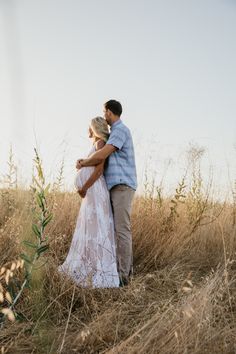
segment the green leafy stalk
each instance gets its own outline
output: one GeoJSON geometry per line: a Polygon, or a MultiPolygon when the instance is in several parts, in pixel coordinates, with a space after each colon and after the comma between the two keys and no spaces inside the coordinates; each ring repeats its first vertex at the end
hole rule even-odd
{"type": "MultiPolygon", "coordinates": [[[[45,233],[45,230],[47,226],[52,219],[53,216],[49,209],[47,205],[47,201],[46,197],[48,192],[50,188],[50,184],[46,185],[45,178],[43,171],[42,163],[39,157],[38,153],[36,149],[34,149],[35,155],[34,161],[37,173],[37,177],[33,176],[33,186],[31,186],[34,193],[34,199],[37,207],[33,209],[34,221],[32,225],[32,229],[35,241],[33,242],[26,240],[22,243],[31,251],[27,253],[23,253],[19,256],[24,260],[25,264],[25,275],[24,280],[17,294],[8,309],[15,312],[14,308],[18,300],[21,296],[24,290],[27,286],[29,287],[31,276],[34,269],[37,261],[49,248],[48,238],[45,233]]],[[[4,315],[1,320],[1,324],[3,325],[6,315],[4,315]]]]}

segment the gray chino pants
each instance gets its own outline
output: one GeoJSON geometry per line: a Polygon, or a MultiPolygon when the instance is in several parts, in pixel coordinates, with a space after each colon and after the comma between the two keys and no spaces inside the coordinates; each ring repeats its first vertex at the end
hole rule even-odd
{"type": "Polygon", "coordinates": [[[123,279],[128,280],[129,275],[132,273],[133,260],[132,243],[131,224],[130,219],[132,202],[135,192],[133,189],[126,185],[121,184],[113,187],[110,191],[111,203],[113,211],[116,241],[117,251],[117,265],[120,278],[123,279]]]}

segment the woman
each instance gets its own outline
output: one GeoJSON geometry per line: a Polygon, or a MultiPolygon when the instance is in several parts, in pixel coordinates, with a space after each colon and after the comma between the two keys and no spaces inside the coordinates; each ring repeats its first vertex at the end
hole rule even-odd
{"type": "MultiPolygon", "coordinates": [[[[69,252],[65,261],[59,268],[60,271],[70,276],[79,285],[86,287],[119,287],[119,278],[117,270],[116,257],[116,253],[113,218],[110,200],[109,192],[103,175],[104,163],[93,167],[87,167],[80,170],[76,177],[75,184],[79,194],[83,197],[72,241],[69,252]]],[[[109,135],[108,125],[103,117],[95,117],[91,122],[89,129],[89,138],[93,138],[93,145],[89,155],[102,148],[108,139],[109,135]]]]}

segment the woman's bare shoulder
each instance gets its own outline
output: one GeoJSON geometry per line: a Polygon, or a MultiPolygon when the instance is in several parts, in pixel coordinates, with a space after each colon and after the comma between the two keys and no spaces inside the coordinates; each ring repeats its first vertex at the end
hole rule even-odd
{"type": "Polygon", "coordinates": [[[95,146],[96,150],[100,150],[101,149],[105,146],[105,142],[101,139],[99,140],[95,143],[95,146]]]}

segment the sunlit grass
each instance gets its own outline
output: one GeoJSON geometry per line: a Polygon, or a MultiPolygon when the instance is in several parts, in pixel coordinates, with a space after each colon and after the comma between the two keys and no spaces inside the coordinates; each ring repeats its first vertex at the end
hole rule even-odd
{"type": "MultiPolygon", "coordinates": [[[[57,270],[58,265],[62,263],[67,255],[80,205],[79,194],[59,190],[64,173],[62,163],[56,187],[47,195],[48,202],[54,216],[47,229],[48,242],[50,247],[43,257],[42,266],[35,270],[32,278],[31,287],[24,292],[18,304],[18,310],[21,320],[10,322],[0,331],[0,346],[3,352],[14,353],[104,353],[233,353],[235,349],[236,282],[235,271],[236,250],[235,199],[235,188],[233,184],[231,201],[219,202],[214,196],[214,191],[211,183],[203,181],[201,174],[201,151],[191,150],[189,154],[188,168],[176,187],[175,193],[171,196],[164,195],[162,187],[147,179],[143,196],[136,196],[133,206],[132,221],[134,260],[134,276],[129,286],[117,289],[84,289],[76,286],[69,280],[62,279],[57,270]]],[[[8,185],[0,190],[0,266],[17,259],[23,248],[23,241],[32,236],[32,191],[19,189],[16,185],[8,185]]]]}

